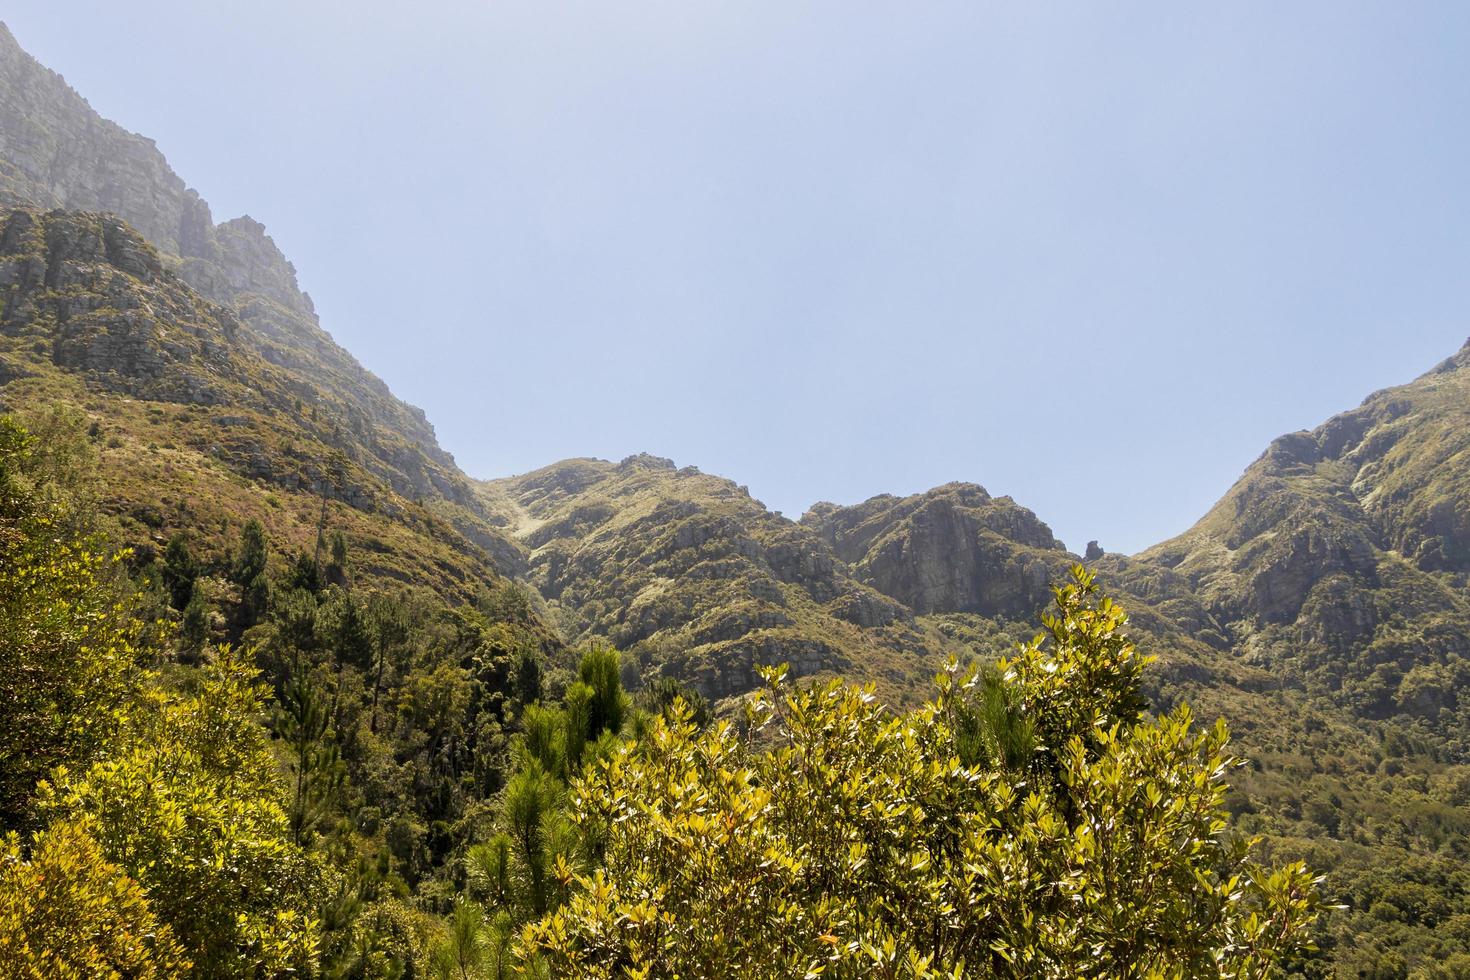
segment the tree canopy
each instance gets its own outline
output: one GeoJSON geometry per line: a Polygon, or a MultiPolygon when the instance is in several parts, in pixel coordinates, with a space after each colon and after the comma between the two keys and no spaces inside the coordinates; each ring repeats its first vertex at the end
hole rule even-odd
{"type": "Polygon", "coordinates": [[[553,974],[599,977],[980,976],[1009,977],[1264,977],[1301,949],[1320,906],[1313,877],[1299,863],[1272,870],[1251,860],[1249,842],[1231,837],[1222,805],[1230,769],[1224,724],[1200,731],[1186,707],[1156,719],[1144,716],[1137,680],[1146,661],[1126,636],[1126,615],[1078,568],[1038,637],[990,671],[950,665],[933,700],[915,711],[894,714],[865,689],[835,682],[797,689],[777,670],[766,671],[766,690],[749,705],[745,735],[728,723],[700,733],[685,713],[655,721],[648,737],[595,762],[573,788],[568,811],[593,861],[580,872],[563,865],[572,894],[564,906],[524,930],[525,954],[542,956],[553,974]]]}

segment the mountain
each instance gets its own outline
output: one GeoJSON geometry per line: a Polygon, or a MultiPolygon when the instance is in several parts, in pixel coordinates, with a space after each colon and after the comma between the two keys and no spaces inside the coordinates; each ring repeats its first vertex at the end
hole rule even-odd
{"type": "Polygon", "coordinates": [[[817,532],[843,561],[853,566],[854,576],[919,613],[956,612],[1029,620],[1049,600],[1049,584],[1079,559],[1064,550],[1043,521],[1007,497],[995,498],[975,484],[953,483],[907,498],[882,495],[850,508],[819,502],[802,518],[802,524],[817,532]]]}
{"type": "MultiPolygon", "coordinates": [[[[255,220],[218,222],[149,141],[100,118],[63,80],[28,57],[0,25],[0,410],[85,430],[102,470],[100,507],[143,565],[181,531],[222,566],[243,524],[257,518],[279,550],[311,553],[323,532],[343,532],[360,582],[425,586],[455,606],[513,577],[535,590],[533,627],[545,649],[604,638],[624,650],[630,684],[671,676],[730,706],[754,685],[757,665],[787,661],[797,675],[874,680],[889,703],[915,701],[948,655],[994,659],[1033,631],[1057,577],[1075,561],[1036,513],[971,483],[954,483],[906,497],[884,495],[850,506],[819,502],[798,522],[770,511],[737,483],[653,456],[567,460],[521,476],[478,482],[460,471],[420,411],[403,403],[324,331],[294,269],[255,220]]],[[[1329,894],[1350,907],[1329,919],[1311,975],[1436,976],[1470,950],[1470,699],[1460,694],[1470,672],[1470,345],[1421,379],[1380,393],[1316,429],[1279,438],[1192,530],[1134,556],[1089,554],[1086,562],[1127,606],[1145,648],[1158,656],[1147,693],[1159,711],[1188,700],[1202,719],[1227,718],[1252,765],[1238,773],[1230,803],[1239,831],[1264,835],[1268,847],[1330,870],[1329,894]]],[[[445,861],[451,835],[434,830],[445,861]]]]}
{"type": "Polygon", "coordinates": [[[102,118],[58,75],[33,60],[0,23],[0,203],[116,214],[156,249],[163,266],[203,297],[233,312],[242,327],[242,342],[268,361],[309,383],[345,427],[358,435],[376,470],[403,496],[444,500],[472,508],[474,493],[450,455],[439,447],[424,412],[400,401],[321,328],[309,296],[298,287],[295,270],[258,222],[246,216],[215,224],[208,204],[173,171],[153,142],[102,118]]]}
{"type": "Polygon", "coordinates": [[[918,627],[908,609],[853,577],[823,539],[807,528],[771,512],[733,482],[643,454],[615,463],[589,459],[564,461],[523,476],[482,483],[482,497],[527,552],[528,581],[560,612],[568,638],[602,636],[625,650],[644,671],[678,677],[717,699],[744,693],[756,685],[755,666],[788,661],[797,675],[842,674],[879,680],[892,696],[930,679],[942,643],[918,627]]]}
{"type": "MultiPolygon", "coordinates": [[[[308,497],[318,492],[341,502],[381,533],[362,532],[364,546],[379,556],[369,566],[392,578],[415,578],[422,568],[430,581],[473,592],[476,577],[518,571],[519,551],[487,518],[471,482],[440,446],[423,412],[402,402],[323,330],[293,268],[258,222],[246,217],[215,224],[208,205],[173,172],[153,142],[102,118],[61,78],[27,55],[0,24],[0,204],[9,203],[6,251],[19,275],[5,313],[12,333],[42,330],[35,316],[66,323],[74,335],[48,356],[12,343],[0,380],[72,373],[97,392],[174,406],[149,412],[119,410],[111,399],[90,406],[137,439],[149,428],[120,422],[131,415],[172,420],[171,442],[181,434],[232,474],[308,497]],[[398,566],[399,547],[388,547],[406,516],[430,553],[448,550],[454,558],[414,559],[415,572],[398,566]],[[196,311],[151,329],[145,322],[155,308],[196,311]],[[42,294],[69,289],[90,294],[85,302],[42,294]]],[[[137,487],[144,506],[159,509],[140,480],[145,470],[130,470],[117,490],[137,487]]],[[[23,405],[38,383],[0,388],[6,404],[23,405]]],[[[159,530],[175,526],[166,512],[155,521],[159,530]]],[[[223,502],[217,494],[206,493],[205,506],[223,502]]]]}
{"type": "Polygon", "coordinates": [[[166,268],[162,255],[116,216],[86,212],[0,208],[0,288],[6,297],[0,317],[0,405],[34,418],[58,406],[71,406],[87,420],[103,477],[102,508],[113,516],[125,541],[145,556],[159,550],[170,533],[187,530],[210,551],[228,547],[230,532],[252,517],[262,520],[278,543],[310,552],[323,516],[329,531],[342,531],[360,555],[359,571],[369,578],[426,584],[448,594],[472,595],[481,583],[496,580],[494,554],[453,529],[458,513],[442,501],[418,502],[397,492],[394,472],[349,429],[336,404],[315,385],[265,358],[250,341],[247,327],[232,311],[205,300],[166,268]]]}
{"type": "MultiPolygon", "coordinates": [[[[644,453],[616,463],[593,459],[566,460],[525,475],[480,483],[483,504],[524,550],[525,580],[541,594],[568,641],[605,640],[623,649],[643,680],[672,676],[715,700],[739,697],[757,685],[756,666],[786,662],[796,676],[841,676],[875,682],[883,698],[909,704],[930,694],[934,675],[948,657],[994,659],[1031,635],[1051,600],[1050,585],[1079,562],[1032,512],[975,484],[955,483],[906,498],[883,496],[849,507],[818,503],[798,523],[768,509],[741,485],[644,453]]],[[[1188,698],[1213,708],[1276,686],[1270,672],[1237,659],[1222,645],[1205,642],[1141,597],[1124,591],[1135,623],[1162,654],[1149,679],[1156,700],[1171,702],[1188,698]]],[[[1247,714],[1258,722],[1275,717],[1275,709],[1258,707],[1247,714]]]]}
{"type": "MultiPolygon", "coordinates": [[[[1372,396],[1358,409],[1276,442],[1193,530],[1136,556],[1096,555],[1087,563],[1128,608],[1143,647],[1157,656],[1146,690],[1157,711],[1188,701],[1200,719],[1226,718],[1250,767],[1235,774],[1230,806],[1240,831],[1263,836],[1267,849],[1329,870],[1327,893],[1347,907],[1327,919],[1310,976],[1426,976],[1438,960],[1470,953],[1470,884],[1461,871],[1470,855],[1470,789],[1464,685],[1470,641],[1463,545],[1470,457],[1470,352],[1464,351],[1418,381],[1372,396]]],[[[568,460],[523,476],[480,484],[485,505],[524,549],[528,580],[545,596],[568,637],[605,637],[629,652],[643,676],[670,675],[721,699],[750,688],[755,664],[788,660],[797,674],[837,674],[879,682],[882,696],[901,703],[926,690],[932,672],[949,654],[991,658],[1032,632],[1059,572],[1082,559],[1065,551],[1035,513],[972,484],[956,483],[907,497],[880,496],[856,505],[815,504],[798,524],[768,510],[739,485],[654,456],[621,461],[568,460]]]]}
{"type": "Polygon", "coordinates": [[[1203,606],[1241,655],[1364,719],[1410,719],[1418,729],[1462,741],[1470,731],[1470,709],[1458,693],[1470,680],[1470,423],[1470,351],[1470,345],[1410,384],[1372,394],[1359,408],[1337,415],[1313,431],[1290,434],[1275,441],[1216,506],[1189,531],[1117,565],[1117,580],[1154,597],[1189,598],[1203,606]],[[1139,570],[1154,576],[1167,569],[1167,584],[1141,588],[1139,570]]]}

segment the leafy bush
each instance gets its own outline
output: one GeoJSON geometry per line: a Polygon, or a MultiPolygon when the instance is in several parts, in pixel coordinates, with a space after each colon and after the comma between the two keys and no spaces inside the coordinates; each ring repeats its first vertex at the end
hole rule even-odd
{"type": "Polygon", "coordinates": [[[1044,633],[1001,664],[995,677],[950,665],[934,701],[908,714],[894,714],[866,690],[836,683],[792,690],[781,671],[765,671],[766,689],[748,708],[749,732],[772,743],[762,751],[724,724],[701,735],[686,714],[654,721],[649,737],[596,762],[573,788],[569,814],[595,860],[579,874],[561,864],[569,902],[524,930],[523,955],[542,958],[552,974],[597,977],[981,976],[1022,977],[1265,976],[1302,946],[1320,907],[1313,877],[1298,863],[1272,871],[1249,860],[1247,844],[1226,833],[1224,727],[1198,732],[1187,708],[1143,721],[1137,679],[1145,663],[1125,634],[1126,617],[1079,567],[1060,590],[1044,633]]]}

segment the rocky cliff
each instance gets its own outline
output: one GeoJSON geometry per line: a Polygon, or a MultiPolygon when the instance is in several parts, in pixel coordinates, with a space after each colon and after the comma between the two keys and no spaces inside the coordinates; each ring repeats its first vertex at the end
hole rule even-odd
{"type": "Polygon", "coordinates": [[[561,611],[569,635],[605,637],[628,651],[645,672],[668,673],[693,683],[715,698],[741,693],[756,684],[755,666],[787,661],[797,674],[840,673],[874,677],[895,692],[929,677],[937,648],[934,639],[915,626],[910,610],[854,579],[818,535],[768,510],[734,483],[643,454],[615,464],[599,460],[568,460],[523,476],[482,484],[483,499],[527,550],[528,579],[561,611]]]}
{"type": "Polygon", "coordinates": [[[449,500],[421,500],[401,492],[403,468],[392,464],[371,431],[353,431],[353,414],[327,388],[264,357],[238,313],[202,297],[170,269],[161,253],[114,214],[0,207],[0,409],[35,419],[60,409],[86,420],[102,468],[103,508],[117,520],[123,539],[143,554],[156,550],[173,531],[189,531],[206,546],[227,547],[230,533],[251,516],[263,520],[280,546],[310,551],[324,514],[330,531],[343,530],[359,554],[363,577],[429,585],[448,595],[470,596],[497,577],[495,567],[515,566],[520,551],[477,514],[449,500]]]}
{"type": "Polygon", "coordinates": [[[1470,598],[1465,591],[1470,558],[1470,356],[1469,347],[1414,382],[1373,394],[1358,408],[1334,417],[1313,431],[1295,433],[1276,440],[1216,506],[1191,530],[1130,560],[1103,558],[1099,565],[1137,591],[1182,603],[1195,603],[1244,657],[1368,717],[1382,718],[1406,712],[1441,730],[1461,727],[1459,690],[1470,678],[1470,598]]]}
{"type": "Polygon", "coordinates": [[[849,508],[817,503],[802,519],[802,523],[823,538],[852,569],[855,577],[905,604],[916,613],[956,612],[1024,619],[1033,617],[1050,599],[1049,584],[1079,559],[1065,551],[1042,521],[1007,497],[994,498],[977,484],[953,483],[910,497],[879,496],[849,508]]]}
{"type": "Polygon", "coordinates": [[[26,54],[6,27],[0,23],[0,203],[111,213],[121,218],[157,248],[162,263],[202,296],[232,310],[242,326],[240,341],[274,364],[292,370],[337,405],[346,425],[359,434],[399,493],[418,498],[443,499],[473,508],[475,496],[450,455],[440,448],[424,413],[400,401],[321,328],[308,295],[298,287],[295,270],[258,222],[245,216],[216,225],[208,205],[174,173],[153,142],[100,117],[63,79],[26,54]]]}

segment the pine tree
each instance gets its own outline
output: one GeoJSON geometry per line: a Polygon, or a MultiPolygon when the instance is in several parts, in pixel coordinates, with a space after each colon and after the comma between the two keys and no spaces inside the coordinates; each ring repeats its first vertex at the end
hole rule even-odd
{"type": "Polygon", "coordinates": [[[184,610],[193,594],[195,583],[201,572],[201,566],[191,551],[187,536],[181,532],[172,536],[165,549],[162,573],[164,583],[169,592],[173,607],[178,610],[184,610]]]}
{"type": "Polygon", "coordinates": [[[241,631],[254,625],[265,615],[269,602],[269,582],[266,576],[268,545],[263,525],[257,519],[251,519],[243,527],[236,557],[231,572],[232,580],[242,589],[242,599],[239,614],[238,625],[241,631]]]}
{"type": "Polygon", "coordinates": [[[317,827],[332,811],[345,778],[337,746],[331,737],[330,714],[319,688],[307,670],[298,665],[281,692],[277,729],[292,750],[293,758],[287,763],[291,793],[288,815],[292,838],[298,845],[309,842],[317,827]]]}

